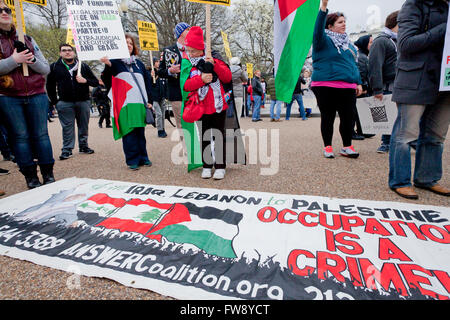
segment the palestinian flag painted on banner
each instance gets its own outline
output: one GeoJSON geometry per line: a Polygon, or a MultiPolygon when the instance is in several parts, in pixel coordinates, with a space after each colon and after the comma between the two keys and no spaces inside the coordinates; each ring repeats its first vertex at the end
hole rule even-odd
{"type": "MultiPolygon", "coordinates": [[[[202,154],[198,129],[196,123],[189,123],[181,119],[182,127],[187,151],[188,163],[188,172],[203,166],[202,159],[202,154]]],[[[186,100],[189,93],[183,90],[185,83],[189,77],[192,66],[191,62],[185,57],[183,57],[181,65],[180,82],[182,93],[182,104],[181,115],[183,115],[184,108],[184,104],[186,100]]]]}
{"type": "MultiPolygon", "coordinates": [[[[145,121],[146,110],[145,109],[147,102],[142,100],[147,98],[142,96],[137,86],[136,86],[135,81],[129,72],[122,72],[117,75],[112,77],[112,82],[111,89],[108,96],[112,104],[112,118],[114,139],[117,140],[121,138],[125,135],[131,132],[134,128],[146,126],[145,121]]],[[[136,78],[139,83],[141,88],[145,88],[145,83],[142,75],[138,73],[135,73],[136,78]]]]}
{"type": "Polygon", "coordinates": [[[77,207],[79,211],[98,213],[99,218],[104,217],[96,226],[111,229],[115,229],[121,232],[134,232],[142,234],[146,237],[162,242],[162,236],[171,242],[182,244],[191,244],[209,254],[227,258],[237,258],[232,245],[233,240],[239,232],[238,225],[243,217],[241,213],[209,207],[198,207],[190,203],[159,203],[151,199],[144,200],[138,199],[127,200],[118,198],[112,198],[105,194],[96,194],[77,207]]]}
{"type": "Polygon", "coordinates": [[[275,0],[274,7],[274,44],[275,66],[275,82],[277,99],[289,103],[291,102],[293,93],[308,53],[312,44],[313,32],[320,4],[320,0],[275,0]]]}

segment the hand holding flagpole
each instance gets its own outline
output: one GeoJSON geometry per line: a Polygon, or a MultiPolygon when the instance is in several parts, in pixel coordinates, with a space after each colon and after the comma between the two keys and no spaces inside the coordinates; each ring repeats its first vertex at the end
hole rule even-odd
{"type": "MultiPolygon", "coordinates": [[[[14,0],[14,6],[16,14],[16,20],[17,22],[16,31],[18,35],[18,40],[25,44],[25,36],[23,30],[23,25],[24,21],[22,19],[21,11],[20,0],[14,0]]],[[[27,63],[22,63],[23,73],[24,76],[27,77],[29,76],[28,67],[27,63]]]]}

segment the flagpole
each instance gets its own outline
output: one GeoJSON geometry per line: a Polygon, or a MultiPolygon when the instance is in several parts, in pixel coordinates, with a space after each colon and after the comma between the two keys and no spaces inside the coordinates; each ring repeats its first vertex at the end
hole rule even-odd
{"type": "Polygon", "coordinates": [[[152,78],[153,76],[153,82],[155,85],[156,81],[154,69],[153,56],[151,49],[150,51],[150,55],[151,69],[153,73],[152,78]]]}
{"type": "MultiPolygon", "coordinates": [[[[22,19],[22,13],[20,4],[20,0],[14,0],[14,9],[15,7],[17,26],[16,31],[18,35],[18,40],[25,44],[25,36],[23,30],[24,21],[22,19]]],[[[23,74],[26,77],[30,76],[29,75],[28,66],[26,62],[24,62],[23,64],[22,62],[23,74]]]]}
{"type": "Polygon", "coordinates": [[[210,4],[206,4],[206,16],[205,14],[206,20],[206,57],[212,57],[211,50],[211,6],[210,4]]]}

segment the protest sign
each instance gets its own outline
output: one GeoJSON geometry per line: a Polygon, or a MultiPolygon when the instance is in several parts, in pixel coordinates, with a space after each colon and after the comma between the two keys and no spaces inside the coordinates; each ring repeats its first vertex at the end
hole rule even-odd
{"type": "Polygon", "coordinates": [[[67,28],[66,43],[71,45],[71,46],[75,47],[75,44],[73,36],[72,29],[69,27],[67,28]]]}
{"type": "Polygon", "coordinates": [[[230,6],[230,4],[231,0],[188,0],[186,1],[193,2],[207,4],[219,5],[223,5],[230,6]]]}
{"type": "Polygon", "coordinates": [[[251,63],[247,63],[246,65],[247,73],[249,78],[253,78],[253,64],[251,63]]]}
{"type": "MultiPolygon", "coordinates": [[[[445,37],[445,41],[443,54],[443,58],[441,68],[441,70],[440,91],[450,91],[450,24],[447,24],[447,28],[445,37]]],[[[449,12],[449,17],[450,15],[450,10],[449,12]]]]}
{"type": "Polygon", "coordinates": [[[230,48],[229,42],[228,40],[228,36],[225,32],[221,31],[221,33],[224,45],[224,49],[227,57],[230,59],[232,58],[232,54],[230,48]]]}
{"type": "Polygon", "coordinates": [[[363,98],[357,99],[357,110],[363,133],[366,134],[386,134],[391,135],[394,123],[397,117],[397,107],[396,103],[392,101],[392,95],[384,95],[382,101],[372,97],[363,98]]]}
{"type": "Polygon", "coordinates": [[[157,29],[155,23],[137,20],[139,40],[141,50],[155,51],[159,51],[158,38],[157,33],[157,29]]]}
{"type": "Polygon", "coordinates": [[[22,0],[25,2],[29,3],[43,6],[47,6],[47,0],[22,0]]]}
{"type": "Polygon", "coordinates": [[[385,202],[231,190],[224,190],[174,186],[159,186],[117,181],[70,178],[0,200],[0,254],[65,271],[71,266],[77,267],[82,275],[109,278],[130,287],[143,288],[180,299],[255,299],[259,300],[308,299],[360,300],[369,299],[450,299],[450,252],[448,248],[450,241],[449,208],[407,203],[385,202]]]}
{"type": "Polygon", "coordinates": [[[113,1],[93,1],[83,0],[71,1],[67,0],[66,4],[68,11],[69,23],[72,30],[78,57],[81,61],[98,60],[106,55],[110,59],[130,58],[121,21],[117,4],[113,1]]]}

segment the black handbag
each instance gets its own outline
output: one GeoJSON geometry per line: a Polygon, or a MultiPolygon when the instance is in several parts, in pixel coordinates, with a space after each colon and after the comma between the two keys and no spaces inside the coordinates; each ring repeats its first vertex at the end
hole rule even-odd
{"type": "Polygon", "coordinates": [[[146,107],[146,113],[145,122],[146,124],[155,126],[155,117],[153,111],[153,109],[151,108],[146,107]]]}

